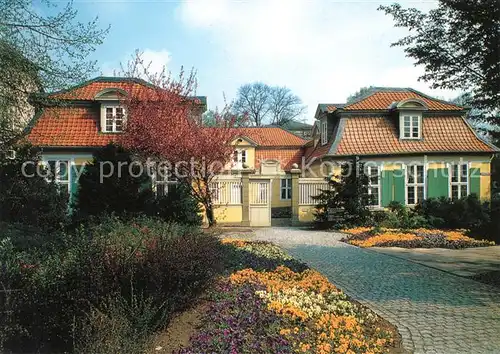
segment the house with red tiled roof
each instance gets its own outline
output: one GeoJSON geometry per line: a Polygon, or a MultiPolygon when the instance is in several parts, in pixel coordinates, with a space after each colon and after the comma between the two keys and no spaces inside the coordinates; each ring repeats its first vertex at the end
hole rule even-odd
{"type": "MultiPolygon", "coordinates": [[[[150,84],[142,80],[110,77],[99,77],[67,90],[47,95],[51,100],[57,100],[58,105],[47,105],[38,112],[32,121],[27,138],[30,143],[40,148],[45,163],[54,166],[80,166],[91,160],[93,151],[114,141],[123,130],[127,112],[120,104],[121,97],[131,90],[150,90],[150,84]]],[[[289,172],[294,164],[301,165],[306,140],[284,129],[278,127],[242,128],[242,134],[233,143],[235,147],[234,160],[231,165],[232,170],[245,169],[254,171],[253,176],[270,181],[272,208],[291,208],[291,185],[289,172]]],[[[70,173],[59,177],[58,183],[66,184],[71,194],[77,189],[77,177],[70,173]]],[[[195,114],[199,116],[206,110],[207,100],[204,96],[192,97],[197,107],[195,114]]]]}
{"type": "Polygon", "coordinates": [[[392,201],[398,201],[406,205],[413,205],[426,198],[443,196],[454,198],[460,198],[470,194],[476,194],[484,200],[490,199],[490,160],[499,149],[480,138],[466,120],[467,109],[458,105],[433,98],[411,88],[372,88],[367,94],[348,104],[319,104],[315,115],[316,121],[313,133],[313,138],[306,146],[304,154],[309,175],[325,173],[339,174],[339,163],[358,156],[365,164],[367,173],[371,176],[369,193],[373,194],[374,205],[382,207],[386,206],[392,201]]]}
{"type": "MultiPolygon", "coordinates": [[[[424,199],[443,196],[457,199],[474,193],[484,200],[490,199],[490,160],[499,149],[480,138],[466,120],[467,108],[433,98],[410,88],[372,88],[367,94],[350,103],[318,104],[310,142],[280,127],[262,127],[244,128],[232,143],[235,149],[233,161],[227,166],[232,175],[221,181],[217,198],[223,207],[216,213],[218,220],[233,221],[246,225],[265,226],[270,224],[271,214],[292,216],[298,221],[309,221],[313,219],[314,201],[310,197],[324,185],[324,177],[339,174],[341,164],[356,157],[364,163],[370,182],[368,191],[373,197],[374,207],[386,207],[392,200],[411,206],[424,199]],[[243,177],[230,177],[236,174],[250,174],[245,185],[243,177]],[[245,199],[244,192],[250,197],[245,199]]],[[[82,166],[92,158],[93,151],[115,140],[123,129],[127,114],[119,99],[130,90],[147,90],[151,86],[142,80],[133,79],[98,77],[68,90],[51,94],[49,98],[59,100],[59,105],[47,105],[37,113],[32,122],[27,137],[30,142],[41,149],[44,162],[53,166],[82,166]]],[[[77,178],[72,173],[63,173],[56,177],[59,183],[67,185],[70,192],[77,190],[77,178]]],[[[206,97],[190,97],[196,103],[195,118],[206,110],[206,97]]],[[[163,186],[158,184],[153,186],[159,192],[163,186]]]]}

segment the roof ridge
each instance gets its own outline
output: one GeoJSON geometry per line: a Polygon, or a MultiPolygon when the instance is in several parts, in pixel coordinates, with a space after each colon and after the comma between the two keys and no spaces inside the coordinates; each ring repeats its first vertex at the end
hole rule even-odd
{"type": "Polygon", "coordinates": [[[375,94],[375,93],[382,92],[405,92],[410,91],[411,93],[412,88],[396,87],[372,86],[367,89],[367,92],[356,99],[352,102],[348,103],[346,103],[344,108],[346,108],[350,106],[358,103],[375,94]]]}
{"type": "Polygon", "coordinates": [[[412,88],[408,88],[409,91],[426,98],[432,100],[442,103],[455,106],[461,108],[461,109],[465,109],[465,107],[458,104],[453,103],[445,100],[439,99],[412,88]]]}
{"type": "Polygon", "coordinates": [[[410,87],[402,88],[404,87],[370,87],[367,92],[352,102],[348,104],[346,104],[344,108],[348,108],[351,106],[359,103],[379,92],[410,92],[424,98],[444,104],[453,106],[457,107],[457,110],[462,110],[466,109],[465,107],[451,102],[434,97],[417,90],[410,87]]]}
{"type": "Polygon", "coordinates": [[[131,77],[105,76],[98,76],[67,88],[56,91],[45,93],[46,96],[52,96],[70,92],[71,91],[91,84],[97,82],[131,82],[151,87],[154,87],[154,85],[142,79],[138,78],[131,77]]]}

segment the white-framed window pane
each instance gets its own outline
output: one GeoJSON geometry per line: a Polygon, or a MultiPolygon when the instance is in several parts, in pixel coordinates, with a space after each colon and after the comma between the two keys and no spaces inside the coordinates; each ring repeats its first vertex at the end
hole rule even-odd
{"type": "Polygon", "coordinates": [[[322,122],[321,127],[321,141],[322,145],[326,144],[328,142],[327,135],[327,122],[322,122]]]}
{"type": "Polygon", "coordinates": [[[366,170],[366,174],[368,177],[368,186],[367,190],[368,194],[370,197],[370,205],[379,205],[379,167],[377,166],[368,166],[366,170]]]}
{"type": "Polygon", "coordinates": [[[114,131],[119,132],[123,131],[123,123],[122,119],[116,119],[115,122],[115,127],[114,131]]]}
{"type": "Polygon", "coordinates": [[[452,182],[458,182],[458,170],[459,166],[457,165],[453,165],[452,168],[451,178],[452,182]]]}
{"type": "Polygon", "coordinates": [[[407,188],[408,192],[408,204],[415,204],[415,190],[414,186],[410,186],[407,188]]]}
{"type": "Polygon", "coordinates": [[[421,166],[416,166],[416,177],[417,175],[416,182],[419,183],[424,183],[424,166],[419,165],[421,166]]]}
{"type": "Polygon", "coordinates": [[[377,187],[371,187],[371,201],[373,205],[379,205],[379,188],[377,187]]]}
{"type": "Polygon", "coordinates": [[[247,159],[247,157],[246,150],[242,150],[241,153],[241,161],[242,163],[246,163],[247,159]]]}
{"type": "Polygon", "coordinates": [[[465,197],[468,195],[468,164],[454,164],[450,166],[451,172],[451,199],[457,199],[465,197]]]}
{"type": "Polygon", "coordinates": [[[417,199],[416,201],[417,203],[423,201],[424,199],[424,187],[422,186],[417,186],[417,199]]]}
{"type": "Polygon", "coordinates": [[[419,120],[417,116],[413,116],[412,119],[412,137],[418,138],[419,134],[419,120]]]}
{"type": "Polygon", "coordinates": [[[466,184],[462,184],[460,187],[460,196],[461,198],[467,196],[467,186],[466,184]]]}
{"type": "Polygon", "coordinates": [[[123,131],[125,115],[125,109],[122,107],[116,107],[112,106],[110,107],[106,107],[105,110],[106,115],[105,116],[105,131],[110,132],[121,132],[123,131]]]}
{"type": "Polygon", "coordinates": [[[47,166],[49,174],[50,172],[50,177],[49,179],[51,180],[56,178],[56,161],[47,161],[47,166]]]}
{"type": "Polygon", "coordinates": [[[106,119],[106,131],[113,131],[113,119],[106,119]]]}
{"type": "Polygon", "coordinates": [[[291,179],[287,178],[283,178],[280,183],[281,191],[280,189],[281,199],[283,200],[287,200],[291,199],[291,179]]]}
{"type": "Polygon", "coordinates": [[[407,205],[413,205],[425,199],[425,170],[423,165],[412,165],[407,167],[407,180],[406,178],[407,186],[407,205]]]}
{"type": "Polygon", "coordinates": [[[236,149],[233,153],[233,160],[236,164],[238,161],[238,154],[239,154],[237,150],[236,149]]]}
{"type": "Polygon", "coordinates": [[[70,164],[69,166],[69,161],[59,161],[58,164],[57,177],[58,181],[62,181],[61,182],[65,181],[69,181],[69,170],[70,164]]]}
{"type": "Polygon", "coordinates": [[[468,172],[468,168],[467,164],[463,164],[461,167],[461,173],[460,178],[461,182],[467,182],[468,172]]]}
{"type": "Polygon", "coordinates": [[[408,168],[407,173],[407,181],[410,185],[411,184],[415,183],[414,168],[414,166],[412,166],[408,168]]]}

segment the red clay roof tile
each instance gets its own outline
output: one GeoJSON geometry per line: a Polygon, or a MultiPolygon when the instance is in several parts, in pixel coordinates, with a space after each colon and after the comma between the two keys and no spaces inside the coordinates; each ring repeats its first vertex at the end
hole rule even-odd
{"type": "Polygon", "coordinates": [[[284,147],[293,146],[302,146],[308,141],[300,137],[281,128],[275,127],[263,127],[259,128],[242,128],[243,134],[252,140],[260,146],[284,147]]]}
{"type": "Polygon", "coordinates": [[[462,110],[463,108],[455,105],[421,95],[409,89],[408,90],[382,91],[377,91],[365,98],[344,107],[344,110],[386,110],[394,102],[398,102],[403,100],[412,98],[415,99],[419,99],[425,102],[428,106],[430,110],[462,110]]]}
{"type": "Polygon", "coordinates": [[[284,171],[288,171],[292,169],[292,165],[295,163],[299,166],[301,166],[303,152],[302,148],[288,149],[267,149],[257,148],[255,158],[256,169],[260,168],[261,163],[267,160],[279,160],[281,167],[284,171]]]}
{"type": "Polygon", "coordinates": [[[100,132],[98,118],[98,111],[89,107],[52,107],[50,108],[45,108],[27,138],[33,145],[40,146],[77,147],[89,146],[89,147],[106,145],[114,139],[115,135],[100,132]]]}
{"type": "MultiPolygon", "coordinates": [[[[108,134],[100,132],[99,114],[99,110],[91,107],[51,107],[44,110],[31,131],[28,136],[28,140],[34,145],[41,146],[67,147],[82,146],[104,146],[115,138],[115,134],[108,134]]],[[[260,146],[265,147],[300,147],[306,143],[305,140],[283,129],[274,127],[268,128],[245,128],[241,131],[260,146]]]]}
{"type": "Polygon", "coordinates": [[[396,125],[387,117],[364,117],[359,117],[350,117],[346,120],[345,127],[336,151],[335,155],[363,155],[392,154],[446,152],[494,152],[493,148],[479,139],[460,116],[423,117],[423,140],[400,140],[396,125]]]}

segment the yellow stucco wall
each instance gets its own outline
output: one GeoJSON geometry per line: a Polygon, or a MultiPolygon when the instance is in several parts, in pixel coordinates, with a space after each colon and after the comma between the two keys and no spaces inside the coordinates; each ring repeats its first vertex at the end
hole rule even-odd
{"type": "MultiPolygon", "coordinates": [[[[242,205],[221,205],[214,207],[214,214],[216,222],[222,224],[237,224],[241,223],[242,219],[242,205]]],[[[204,210],[200,213],[203,217],[203,223],[207,223],[206,215],[204,210]]]]}
{"type": "Polygon", "coordinates": [[[239,139],[237,139],[232,142],[233,147],[234,146],[235,150],[238,149],[242,149],[246,150],[247,158],[246,164],[251,168],[255,168],[255,148],[252,143],[248,141],[243,138],[239,139]],[[240,141],[237,140],[242,140],[240,141]]]}
{"type": "Polygon", "coordinates": [[[304,222],[306,223],[313,222],[315,218],[314,215],[315,207],[311,205],[312,206],[299,206],[299,222],[304,222]]]}
{"type": "Polygon", "coordinates": [[[271,197],[271,207],[291,207],[292,205],[292,201],[290,200],[281,200],[281,179],[283,178],[287,178],[291,180],[291,175],[280,175],[272,179],[271,186],[272,190],[271,197]]]}
{"type": "Polygon", "coordinates": [[[471,168],[479,168],[481,173],[480,180],[480,199],[487,201],[491,200],[491,163],[487,163],[483,162],[484,163],[475,162],[477,163],[471,163],[471,168]]]}
{"type": "Polygon", "coordinates": [[[75,165],[83,165],[87,163],[92,161],[92,158],[75,158],[74,161],[75,165]]]}
{"type": "Polygon", "coordinates": [[[242,206],[229,205],[231,206],[219,206],[214,210],[215,217],[218,223],[241,223],[242,219],[242,206]]]}

